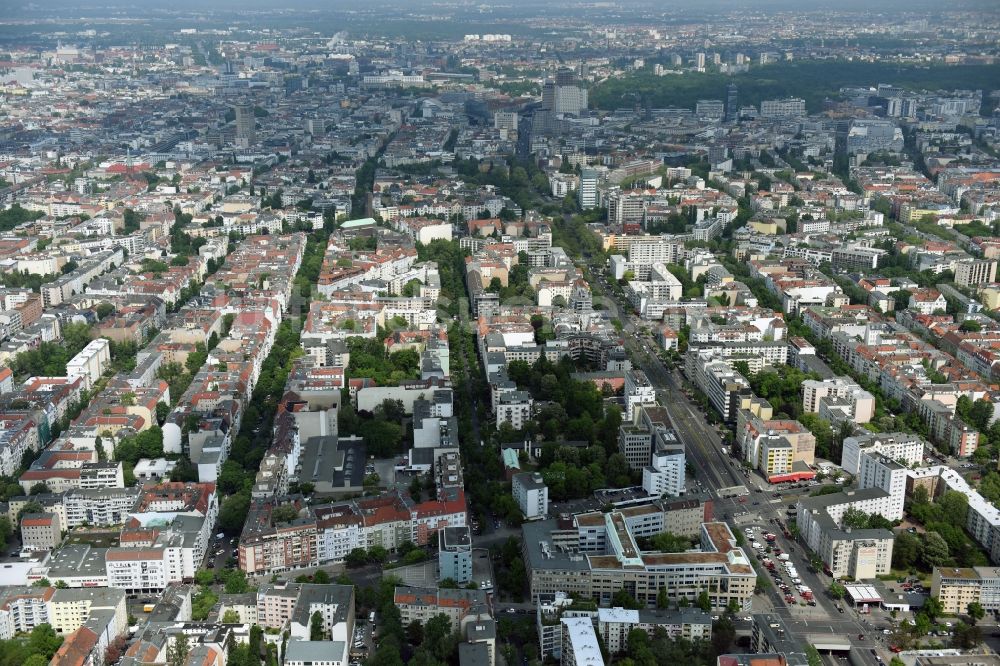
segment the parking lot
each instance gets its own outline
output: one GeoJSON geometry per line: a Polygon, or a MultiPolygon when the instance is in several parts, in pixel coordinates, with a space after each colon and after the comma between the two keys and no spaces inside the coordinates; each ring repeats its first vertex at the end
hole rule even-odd
{"type": "Polygon", "coordinates": [[[744,532],[756,559],[763,564],[775,585],[780,590],[786,605],[797,605],[801,602],[813,607],[817,606],[813,591],[809,586],[804,584],[798,573],[796,565],[792,563],[790,555],[784,552],[776,544],[777,534],[760,527],[755,526],[745,528],[744,532]]]}

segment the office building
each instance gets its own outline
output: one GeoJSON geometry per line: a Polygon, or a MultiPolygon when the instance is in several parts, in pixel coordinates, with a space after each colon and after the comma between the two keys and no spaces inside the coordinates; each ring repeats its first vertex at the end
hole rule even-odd
{"type": "Polygon", "coordinates": [[[595,208],[599,205],[598,189],[599,176],[597,170],[586,168],[581,171],[580,182],[578,192],[578,203],[581,209],[585,210],[595,208]]]}
{"type": "Polygon", "coordinates": [[[725,115],[725,107],[722,100],[697,100],[695,110],[695,115],[701,120],[712,122],[716,122],[722,120],[725,115]]]}
{"type": "Polygon", "coordinates": [[[634,420],[637,405],[651,404],[656,402],[656,394],[655,389],[643,371],[638,368],[634,368],[625,373],[625,385],[624,389],[625,407],[625,412],[623,416],[625,420],[634,420]]]}
{"type": "MultiPolygon", "coordinates": [[[[738,89],[735,83],[730,83],[727,87],[726,110],[726,120],[729,122],[734,122],[738,120],[739,114],[738,89]]],[[[737,64],[742,64],[739,60],[742,56],[741,54],[737,56],[737,64]]]]}
{"type": "Polygon", "coordinates": [[[642,487],[652,497],[676,497],[685,493],[686,450],[684,445],[672,430],[661,429],[654,434],[653,451],[650,464],[643,468],[643,476],[642,487]]]}
{"type": "Polygon", "coordinates": [[[778,119],[802,117],[806,115],[805,103],[803,99],[795,98],[786,98],[775,100],[763,100],[761,103],[760,116],[763,118],[778,119]]]}
{"type": "Polygon", "coordinates": [[[235,131],[235,142],[236,146],[246,148],[251,146],[256,143],[255,119],[254,108],[253,104],[244,102],[232,105],[235,115],[234,125],[235,131]]]}
{"type": "Polygon", "coordinates": [[[472,580],[472,550],[471,533],[469,527],[446,527],[440,532],[439,547],[439,580],[452,580],[461,586],[472,580]]]}
{"type": "Polygon", "coordinates": [[[561,528],[558,521],[550,520],[524,524],[522,545],[529,574],[532,603],[552,599],[558,591],[595,601],[600,605],[609,605],[615,593],[626,587],[643,606],[654,607],[661,592],[665,590],[672,605],[682,598],[693,604],[702,592],[707,592],[712,609],[725,610],[731,603],[740,609],[749,608],[756,582],[756,574],[746,554],[736,543],[735,538],[724,523],[703,523],[700,529],[700,551],[687,553],[664,553],[640,550],[635,539],[644,534],[641,524],[635,528],[622,511],[591,516],[575,530],[561,528]]]}
{"type": "Polygon", "coordinates": [[[1000,611],[1000,569],[993,567],[958,568],[952,567],[935,567],[932,574],[931,596],[936,597],[940,602],[944,613],[957,615],[967,613],[969,604],[979,603],[987,613],[1000,611]]]}
{"type": "Polygon", "coordinates": [[[889,120],[866,119],[851,120],[846,140],[846,148],[849,155],[883,152],[899,153],[903,150],[904,140],[902,130],[889,120]]]}

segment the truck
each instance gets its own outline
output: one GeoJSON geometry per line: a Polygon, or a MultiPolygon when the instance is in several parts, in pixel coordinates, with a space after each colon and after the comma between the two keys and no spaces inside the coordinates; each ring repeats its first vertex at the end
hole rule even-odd
{"type": "Polygon", "coordinates": [[[150,603],[143,605],[143,612],[146,613],[150,613],[155,608],[155,604],[150,603]]]}
{"type": "Polygon", "coordinates": [[[773,545],[776,539],[776,535],[768,532],[764,534],[764,538],[768,543],[773,545]]]}
{"type": "Polygon", "coordinates": [[[787,553],[780,553],[782,554],[778,555],[778,559],[784,562],[784,561],[788,561],[790,557],[787,553]]]}

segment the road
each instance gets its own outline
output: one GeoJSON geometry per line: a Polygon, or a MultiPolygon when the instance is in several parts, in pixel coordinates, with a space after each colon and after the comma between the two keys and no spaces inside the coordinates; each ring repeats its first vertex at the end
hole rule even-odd
{"type": "Polygon", "coordinates": [[[698,478],[705,480],[705,488],[714,498],[718,498],[718,489],[747,484],[747,478],[731,464],[726,464],[721,455],[722,440],[717,430],[708,423],[705,417],[683,391],[683,382],[677,369],[668,370],[657,354],[650,338],[641,336],[636,320],[631,314],[623,314],[621,318],[625,333],[624,339],[634,365],[639,367],[655,387],[659,403],[667,409],[676,431],[686,446],[687,459],[695,470],[698,478]]]}

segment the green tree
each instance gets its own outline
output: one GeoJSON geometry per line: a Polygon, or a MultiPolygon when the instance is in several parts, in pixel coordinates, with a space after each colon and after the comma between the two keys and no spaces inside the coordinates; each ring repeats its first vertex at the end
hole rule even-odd
{"type": "Polygon", "coordinates": [[[420,646],[423,641],[423,626],[419,620],[415,620],[406,626],[406,636],[409,643],[414,646],[420,646]]]}
{"type": "Polygon", "coordinates": [[[978,626],[972,625],[961,622],[956,624],[953,630],[954,634],[952,640],[953,647],[964,650],[973,649],[982,643],[982,632],[978,626]]]}
{"type": "Polygon", "coordinates": [[[930,596],[926,599],[924,604],[921,609],[922,613],[926,614],[931,621],[935,620],[943,614],[943,607],[940,601],[937,597],[930,596]]]}
{"type": "Polygon", "coordinates": [[[0,517],[0,545],[4,545],[8,543],[14,531],[12,523],[9,517],[4,515],[0,517]]]}
{"type": "Polygon", "coordinates": [[[852,506],[845,511],[842,520],[843,527],[857,529],[867,529],[869,520],[868,514],[852,506]]]}
{"type": "Polygon", "coordinates": [[[905,531],[901,531],[896,536],[893,549],[892,563],[894,568],[906,570],[914,566],[921,560],[922,554],[922,541],[915,535],[905,531]]]}
{"type": "Polygon", "coordinates": [[[222,620],[223,624],[236,624],[240,623],[240,618],[239,614],[236,610],[232,609],[227,609],[223,615],[222,620]]]}
{"type": "Polygon", "coordinates": [[[310,641],[319,641],[324,639],[325,635],[322,615],[319,611],[315,611],[310,618],[310,641]]]}
{"type": "Polygon", "coordinates": [[[347,566],[352,568],[362,566],[367,563],[367,553],[364,548],[354,548],[345,557],[345,562],[347,566]]]}
{"type": "Polygon", "coordinates": [[[840,583],[836,581],[832,581],[828,589],[829,594],[833,599],[838,600],[843,599],[846,593],[846,588],[840,583]]]}
{"type": "Polygon", "coordinates": [[[637,600],[624,589],[619,589],[614,594],[612,598],[612,606],[630,609],[639,609],[643,607],[637,600]]]}
{"type": "Polygon", "coordinates": [[[925,565],[929,568],[943,566],[949,559],[949,548],[947,543],[943,537],[937,532],[933,531],[929,531],[924,536],[922,559],[925,565]]]}
{"type": "Polygon", "coordinates": [[[36,626],[30,633],[27,644],[28,648],[32,653],[42,655],[47,659],[51,659],[63,642],[63,638],[57,634],[50,624],[44,623],[36,626]]]}
{"type": "Polygon", "coordinates": [[[166,662],[167,666],[184,666],[190,651],[187,635],[183,633],[176,633],[173,637],[168,646],[166,657],[166,662]]]}
{"type": "Polygon", "coordinates": [[[240,493],[226,497],[219,512],[219,526],[223,531],[231,533],[238,533],[242,528],[250,506],[250,497],[245,493],[240,493]]]}
{"type": "Polygon", "coordinates": [[[710,597],[707,590],[702,590],[697,597],[696,604],[699,608],[705,612],[710,612],[712,608],[710,597]]]}
{"type": "Polygon", "coordinates": [[[967,609],[968,614],[973,624],[975,624],[985,616],[985,611],[980,603],[976,602],[972,602],[968,604],[967,609]]]}
{"type": "Polygon", "coordinates": [[[212,585],[215,581],[215,575],[213,572],[206,569],[199,569],[195,575],[194,580],[198,585],[205,586],[212,585]]]}

